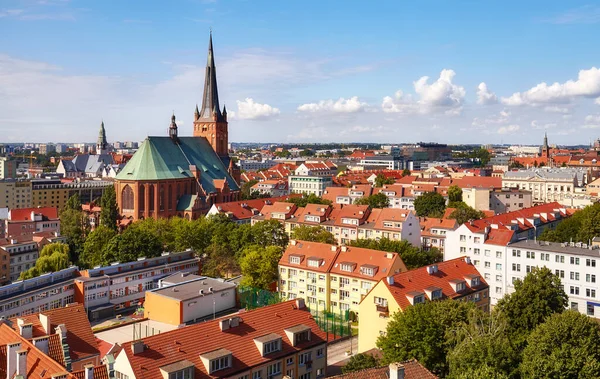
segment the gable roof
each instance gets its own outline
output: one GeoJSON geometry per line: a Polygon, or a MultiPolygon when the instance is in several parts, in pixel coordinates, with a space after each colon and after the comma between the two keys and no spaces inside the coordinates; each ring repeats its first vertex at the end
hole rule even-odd
{"type": "Polygon", "coordinates": [[[278,359],[295,352],[325,343],[327,339],[326,333],[320,330],[306,307],[302,306],[298,307],[296,301],[293,300],[237,314],[241,319],[239,325],[222,331],[219,325],[220,319],[200,323],[142,339],[145,351],[133,355],[132,342],[123,343],[123,349],[119,355],[126,354],[135,377],[147,379],[163,379],[159,367],[187,360],[194,364],[194,378],[199,379],[212,377],[208,373],[199,356],[222,349],[232,352],[232,367],[218,371],[218,377],[229,377],[246,370],[250,367],[263,364],[274,359],[278,359]],[[272,333],[282,337],[281,350],[262,357],[255,343],[254,339],[272,333]],[[311,340],[293,347],[284,330],[303,325],[311,329],[311,340]]]}
{"type": "MultiPolygon", "coordinates": [[[[109,379],[108,367],[105,365],[99,365],[101,366],[96,366],[94,367],[93,378],[96,379],[109,379]]],[[[71,372],[73,373],[72,374],[75,378],[80,379],[85,379],[85,368],[84,370],[71,372]]]]}
{"type": "Polygon", "coordinates": [[[46,333],[39,317],[39,313],[10,319],[12,328],[18,331],[19,326],[16,319],[22,319],[27,323],[33,324],[33,338],[43,336],[55,334],[54,331],[58,325],[64,324],[67,330],[67,336],[66,341],[69,346],[69,353],[72,361],[75,361],[100,354],[99,350],[84,308],[83,304],[72,304],[65,307],[41,312],[50,318],[50,333],[46,333]]]}
{"type": "Polygon", "coordinates": [[[376,281],[396,273],[391,271],[394,265],[400,260],[401,266],[405,272],[406,267],[397,253],[356,247],[342,246],[329,272],[332,274],[354,277],[369,280],[376,281]],[[371,268],[375,269],[374,275],[367,275],[364,271],[365,268],[371,268]],[[353,271],[347,271],[342,269],[342,264],[350,264],[353,271]]]}
{"type": "Polygon", "coordinates": [[[45,220],[58,219],[58,208],[54,207],[41,207],[37,208],[29,208],[11,209],[9,212],[9,221],[33,221],[32,214],[39,215],[45,220]]]}
{"type": "MultiPolygon", "coordinates": [[[[390,369],[389,365],[384,367],[370,368],[357,371],[345,374],[337,375],[329,378],[346,379],[390,379],[389,373],[390,369]]],[[[404,379],[436,379],[437,377],[419,363],[416,359],[410,360],[398,363],[400,365],[404,367],[404,379]]]]}
{"type": "Polygon", "coordinates": [[[295,240],[291,240],[283,254],[279,262],[279,265],[302,268],[310,268],[311,271],[322,272],[329,272],[341,249],[337,246],[323,243],[295,240]],[[317,259],[323,262],[317,267],[308,266],[308,259],[317,259]],[[298,264],[290,262],[290,256],[300,257],[300,263],[298,264]]]}
{"type": "Polygon", "coordinates": [[[287,196],[268,198],[264,198],[231,202],[217,204],[213,205],[219,213],[226,213],[231,215],[234,220],[241,220],[248,219],[255,215],[257,211],[259,214],[265,205],[268,205],[276,202],[285,201],[293,197],[298,197],[303,196],[300,194],[292,194],[287,196]]]}
{"type": "Polygon", "coordinates": [[[116,177],[117,180],[153,180],[182,179],[194,177],[189,166],[194,164],[200,172],[200,184],[207,193],[216,192],[215,180],[225,179],[230,189],[234,191],[239,190],[239,186],[229,174],[227,165],[219,157],[205,138],[201,137],[178,137],[178,143],[174,143],[170,137],[158,137],[147,137],[138,150],[116,177]]]}
{"type": "Polygon", "coordinates": [[[459,298],[488,287],[486,282],[473,265],[462,257],[454,259],[400,273],[393,276],[393,284],[390,284],[387,279],[383,279],[379,282],[387,287],[401,309],[404,309],[411,305],[407,296],[416,293],[421,293],[425,294],[425,289],[434,287],[442,290],[443,298],[459,298]],[[458,293],[454,290],[450,282],[452,280],[462,280],[469,275],[479,276],[480,281],[480,285],[476,287],[472,288],[468,282],[465,290],[458,293]],[[436,266],[437,270],[433,273],[428,273],[429,266],[436,266]]]}

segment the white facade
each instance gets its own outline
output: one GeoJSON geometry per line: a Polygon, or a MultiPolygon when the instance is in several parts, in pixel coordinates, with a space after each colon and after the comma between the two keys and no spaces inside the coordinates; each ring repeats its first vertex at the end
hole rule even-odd
{"type": "Polygon", "coordinates": [[[516,188],[532,192],[532,201],[535,203],[545,203],[555,201],[559,201],[565,197],[571,196],[578,192],[578,188],[584,187],[585,183],[585,171],[580,169],[564,168],[558,169],[545,168],[541,169],[534,169],[515,171],[508,171],[504,173],[502,180],[502,188],[516,188]]]}
{"type": "Polygon", "coordinates": [[[277,164],[277,162],[272,160],[264,160],[260,161],[254,160],[241,160],[240,159],[239,164],[241,170],[250,171],[255,171],[265,169],[272,167],[277,164]]]}
{"type": "Polygon", "coordinates": [[[31,242],[17,243],[0,247],[0,248],[5,250],[10,256],[10,281],[14,281],[18,280],[20,273],[26,271],[35,265],[35,263],[39,256],[38,244],[32,240],[31,242]]]}
{"type": "Polygon", "coordinates": [[[326,188],[332,186],[333,182],[331,176],[323,176],[301,175],[290,175],[288,178],[288,186],[290,194],[294,193],[298,193],[302,194],[307,195],[313,194],[320,197],[325,192],[326,188]]]}

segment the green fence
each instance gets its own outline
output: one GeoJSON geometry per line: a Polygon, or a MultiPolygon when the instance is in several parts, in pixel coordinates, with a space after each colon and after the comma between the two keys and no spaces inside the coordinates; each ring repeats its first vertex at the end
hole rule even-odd
{"type": "Polygon", "coordinates": [[[332,312],[324,308],[319,308],[318,304],[308,305],[313,318],[316,322],[320,329],[328,333],[330,339],[334,339],[346,337],[352,335],[351,318],[351,312],[345,311],[332,312]]]}
{"type": "Polygon", "coordinates": [[[282,296],[278,293],[252,287],[240,286],[238,290],[240,305],[240,307],[249,310],[259,308],[261,307],[278,303],[282,301],[282,296]]]}

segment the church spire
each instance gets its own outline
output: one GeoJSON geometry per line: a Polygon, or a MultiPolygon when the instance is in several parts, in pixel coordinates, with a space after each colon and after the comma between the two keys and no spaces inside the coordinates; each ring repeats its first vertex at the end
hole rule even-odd
{"type": "Polygon", "coordinates": [[[105,129],[103,120],[100,127],[99,134],[96,147],[96,153],[99,154],[103,154],[107,153],[108,147],[108,146],[105,129]]]}
{"type": "Polygon", "coordinates": [[[202,119],[214,121],[223,121],[224,119],[219,106],[217,83],[212,38],[212,30],[209,39],[208,56],[205,74],[205,80],[200,117],[202,119]]]}

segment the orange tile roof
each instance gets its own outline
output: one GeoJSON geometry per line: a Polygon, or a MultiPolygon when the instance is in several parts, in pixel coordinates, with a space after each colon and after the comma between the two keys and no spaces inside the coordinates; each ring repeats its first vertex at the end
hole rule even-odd
{"type": "MultiPolygon", "coordinates": [[[[52,335],[57,325],[64,324],[67,330],[67,343],[69,346],[69,353],[72,360],[75,361],[88,357],[95,356],[100,354],[98,347],[84,308],[83,304],[72,304],[66,307],[41,312],[50,318],[52,335]]],[[[40,321],[39,314],[17,317],[25,320],[25,322],[33,324],[33,338],[48,335],[45,331],[40,321]]],[[[18,330],[17,318],[10,319],[13,329],[18,330]]]]}
{"type": "MultiPolygon", "coordinates": [[[[94,369],[93,378],[96,379],[109,379],[108,369],[106,365],[102,365],[98,366],[95,366],[94,369]]],[[[72,372],[72,374],[75,378],[80,379],[85,379],[85,370],[80,370],[82,371],[76,371],[72,372]]]]}
{"type": "Polygon", "coordinates": [[[335,220],[334,223],[337,226],[352,227],[356,227],[364,222],[367,218],[370,212],[370,209],[368,205],[347,205],[342,207],[340,211],[335,215],[335,219],[332,211],[330,218],[335,220]],[[354,219],[358,219],[358,225],[347,224],[341,223],[344,218],[354,219]]]}
{"type": "Polygon", "coordinates": [[[472,264],[465,261],[463,257],[437,263],[437,272],[429,274],[427,266],[400,273],[393,276],[393,284],[389,284],[387,279],[382,279],[381,283],[387,287],[399,306],[402,310],[411,305],[406,295],[416,292],[425,293],[425,289],[435,287],[442,290],[443,298],[459,298],[488,287],[487,283],[472,264]],[[471,282],[467,281],[466,289],[460,293],[455,292],[449,280],[463,280],[468,275],[474,275],[479,277],[480,281],[480,285],[473,288],[469,287],[471,282]]]}
{"type": "Polygon", "coordinates": [[[431,232],[432,229],[442,229],[453,230],[457,228],[458,224],[455,220],[451,219],[437,218],[421,218],[420,221],[421,231],[422,229],[421,236],[429,236],[441,238],[445,238],[445,235],[437,234],[431,232]]]}
{"type": "Polygon", "coordinates": [[[54,207],[41,207],[37,208],[31,208],[11,209],[9,213],[9,221],[32,221],[31,216],[32,212],[38,215],[42,215],[43,220],[52,219],[58,219],[58,208],[54,207]]]}
{"type": "Polygon", "coordinates": [[[327,187],[321,198],[334,202],[332,203],[336,203],[337,199],[338,196],[347,197],[349,197],[349,188],[345,187],[327,187]]]}
{"type": "Polygon", "coordinates": [[[294,300],[239,313],[241,320],[240,325],[221,332],[218,319],[196,324],[142,339],[145,346],[144,352],[133,355],[131,342],[123,343],[123,349],[119,355],[125,353],[129,361],[135,377],[147,379],[162,379],[163,377],[159,368],[165,365],[185,360],[192,362],[195,368],[194,377],[198,379],[213,377],[230,377],[251,368],[324,343],[328,340],[326,333],[320,330],[306,307],[298,308],[294,300]],[[218,371],[217,376],[210,376],[199,356],[219,349],[225,349],[231,352],[233,357],[232,367],[218,371]],[[253,339],[269,334],[274,333],[282,337],[282,348],[279,352],[271,353],[266,357],[262,357],[253,339]],[[284,330],[299,325],[305,325],[311,328],[311,340],[293,347],[284,330]]]}
{"type": "Polygon", "coordinates": [[[33,344],[22,337],[7,324],[0,324],[0,378],[7,378],[7,344],[17,342],[21,342],[21,349],[25,349],[28,351],[27,356],[27,369],[26,378],[49,378],[54,374],[65,372],[67,379],[75,379],[72,375],[66,372],[66,369],[34,346],[33,344]]]}
{"type": "Polygon", "coordinates": [[[340,250],[338,246],[322,243],[297,240],[292,240],[288,245],[282,257],[279,262],[279,265],[285,266],[302,268],[324,273],[329,271],[333,265],[336,258],[340,250]],[[317,267],[308,266],[308,262],[309,258],[313,258],[322,260],[322,264],[317,267]],[[300,264],[290,263],[290,256],[300,257],[300,264]]]}
{"type": "Polygon", "coordinates": [[[414,211],[396,208],[384,208],[380,209],[373,209],[369,218],[367,221],[373,228],[384,230],[382,229],[399,230],[396,228],[389,228],[384,226],[384,222],[389,221],[398,221],[402,222],[406,220],[411,213],[414,215],[414,211]]]}
{"type": "Polygon", "coordinates": [[[466,176],[460,179],[456,179],[454,184],[458,185],[461,188],[502,188],[502,177],[478,176],[466,176]]]}
{"type": "Polygon", "coordinates": [[[293,214],[296,211],[297,207],[294,203],[281,202],[274,202],[276,203],[264,205],[260,213],[264,216],[265,220],[271,219],[273,213],[284,213],[287,218],[293,214]]]}
{"type": "MultiPolygon", "coordinates": [[[[330,270],[331,274],[354,277],[368,280],[377,281],[388,276],[395,274],[395,272],[391,272],[394,265],[399,261],[401,267],[405,271],[406,267],[397,253],[354,247],[342,246],[339,253],[335,259],[333,265],[330,270]],[[374,277],[363,273],[363,268],[375,268],[376,270],[374,277]],[[352,271],[341,270],[344,263],[351,263],[352,271]]],[[[306,269],[313,269],[311,267],[306,269]]]]}
{"type": "MultiPolygon", "coordinates": [[[[337,375],[329,378],[344,379],[389,379],[389,366],[365,369],[345,374],[337,375]]],[[[435,379],[439,378],[421,365],[415,358],[411,360],[402,362],[399,363],[404,367],[404,379],[435,379]]]]}
{"type": "Polygon", "coordinates": [[[280,197],[267,198],[221,203],[216,205],[219,212],[224,213],[230,213],[234,219],[240,220],[249,219],[255,214],[255,210],[260,213],[264,206],[273,203],[287,200],[292,197],[300,197],[302,194],[292,194],[292,195],[280,197]]]}

